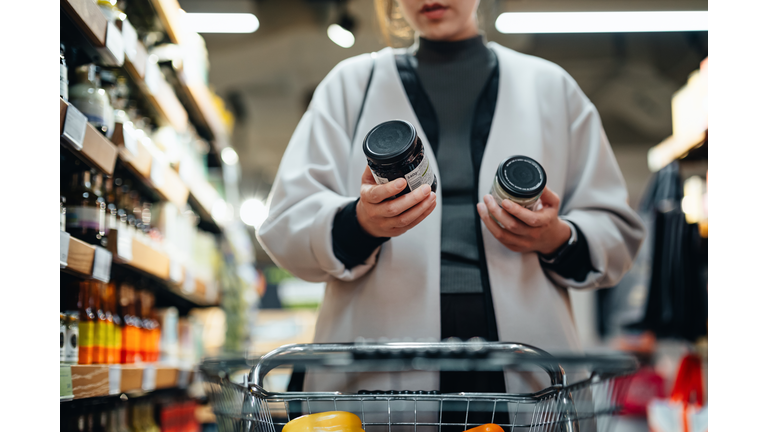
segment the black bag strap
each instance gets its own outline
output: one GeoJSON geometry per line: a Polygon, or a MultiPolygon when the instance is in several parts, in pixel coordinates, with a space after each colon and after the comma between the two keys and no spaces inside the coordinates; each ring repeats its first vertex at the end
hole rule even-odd
{"type": "Polygon", "coordinates": [[[364,109],[368,94],[375,68],[376,55],[373,52],[371,55],[372,62],[371,69],[366,86],[363,97],[359,112],[351,138],[352,141],[356,135],[358,128],[364,109]]]}

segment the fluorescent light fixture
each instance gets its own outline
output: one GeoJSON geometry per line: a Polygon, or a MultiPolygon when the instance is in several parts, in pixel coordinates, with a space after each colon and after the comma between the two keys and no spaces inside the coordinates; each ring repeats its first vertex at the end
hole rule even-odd
{"type": "Polygon", "coordinates": [[[631,12],[509,12],[501,14],[496,21],[496,28],[499,32],[507,34],[573,33],[613,33],[636,32],[663,32],[708,31],[708,11],[633,11],[631,12]]]}
{"type": "Polygon", "coordinates": [[[345,29],[338,24],[331,24],[327,30],[327,34],[330,40],[338,45],[344,48],[349,48],[355,44],[355,38],[353,33],[345,29]]]}
{"type": "Polygon", "coordinates": [[[248,13],[182,13],[181,18],[187,28],[198,33],[254,33],[259,27],[259,20],[255,15],[248,13]]]}
{"type": "Polygon", "coordinates": [[[246,200],[241,204],[240,215],[241,220],[247,225],[257,228],[265,221],[268,215],[268,209],[262,201],[255,198],[251,198],[246,200]]]}
{"type": "Polygon", "coordinates": [[[239,161],[239,157],[235,150],[230,147],[225,147],[221,152],[221,158],[224,163],[228,165],[235,165],[239,161]]]}

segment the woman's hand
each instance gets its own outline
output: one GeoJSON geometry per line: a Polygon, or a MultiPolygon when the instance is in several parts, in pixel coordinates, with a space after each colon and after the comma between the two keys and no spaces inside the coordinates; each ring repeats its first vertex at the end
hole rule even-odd
{"type": "Polygon", "coordinates": [[[406,180],[402,178],[382,185],[376,184],[369,167],[366,167],[362,180],[360,199],[357,204],[356,210],[357,218],[361,226],[366,232],[375,237],[392,237],[399,236],[415,226],[428,216],[434,209],[436,205],[436,195],[432,192],[429,185],[423,185],[416,190],[406,194],[393,200],[385,200],[396,195],[408,186],[406,180]]]}
{"type": "Polygon", "coordinates": [[[498,206],[490,194],[483,197],[484,201],[477,204],[477,210],[482,220],[492,235],[510,250],[521,253],[532,252],[538,252],[544,255],[551,255],[571,237],[570,226],[558,217],[560,197],[546,187],[540,198],[542,208],[534,212],[506,199],[502,201],[502,207],[498,206]],[[490,217],[491,213],[504,226],[502,227],[490,217]]]}

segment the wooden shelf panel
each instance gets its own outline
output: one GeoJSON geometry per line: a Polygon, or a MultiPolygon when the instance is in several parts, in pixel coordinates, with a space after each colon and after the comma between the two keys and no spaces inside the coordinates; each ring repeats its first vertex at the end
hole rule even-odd
{"type": "Polygon", "coordinates": [[[104,47],[106,44],[106,34],[108,21],[96,3],[91,0],[60,0],[61,7],[67,13],[88,39],[95,47],[104,47]]]}
{"type": "Polygon", "coordinates": [[[69,242],[69,249],[66,268],[68,271],[76,273],[82,276],[90,277],[92,274],[94,257],[95,255],[95,246],[90,245],[76,238],[70,237],[69,242]]]}
{"type": "Polygon", "coordinates": [[[71,365],[72,373],[72,388],[75,399],[80,399],[113,396],[123,393],[136,393],[173,388],[185,388],[190,384],[192,375],[189,370],[182,370],[178,368],[154,364],[117,364],[115,365],[71,365]]]}
{"type": "MultiPolygon", "coordinates": [[[[82,148],[78,150],[65,139],[61,139],[63,145],[68,148],[76,155],[90,166],[99,170],[108,175],[112,175],[117,157],[118,153],[117,147],[108,139],[89,124],[85,124],[85,130],[82,141],[82,148]]],[[[65,126],[67,119],[67,111],[71,109],[76,111],[76,108],[64,100],[60,98],[60,135],[64,134],[65,126]]]]}
{"type": "Polygon", "coordinates": [[[150,0],[159,18],[169,37],[174,44],[181,44],[183,39],[180,29],[180,6],[177,0],[150,0]]]}

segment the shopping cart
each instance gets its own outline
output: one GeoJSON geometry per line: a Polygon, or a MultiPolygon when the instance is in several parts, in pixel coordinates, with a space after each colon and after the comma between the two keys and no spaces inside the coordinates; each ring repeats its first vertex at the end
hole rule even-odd
{"type": "Polygon", "coordinates": [[[227,360],[213,359],[204,361],[201,367],[206,383],[206,391],[216,416],[219,430],[225,432],[279,432],[288,421],[300,415],[329,411],[348,411],[360,417],[365,432],[445,432],[449,430],[464,430],[487,423],[495,423],[510,431],[551,431],[582,432],[610,429],[610,419],[620,410],[630,374],[638,368],[634,357],[621,354],[553,356],[532,346],[516,343],[486,342],[446,342],[401,343],[313,344],[287,345],[264,355],[238,383],[234,373],[250,367],[246,359],[227,360]],[[548,374],[550,386],[534,393],[516,394],[481,393],[442,393],[435,391],[361,391],[356,394],[337,392],[270,392],[264,389],[265,375],[276,367],[288,365],[301,369],[353,372],[421,370],[500,370],[504,369],[531,370],[538,367],[548,374]],[[565,368],[587,372],[586,378],[574,383],[567,383],[565,368]],[[456,422],[457,405],[463,413],[456,422]],[[453,415],[448,416],[447,407],[451,409],[453,415]]]}

